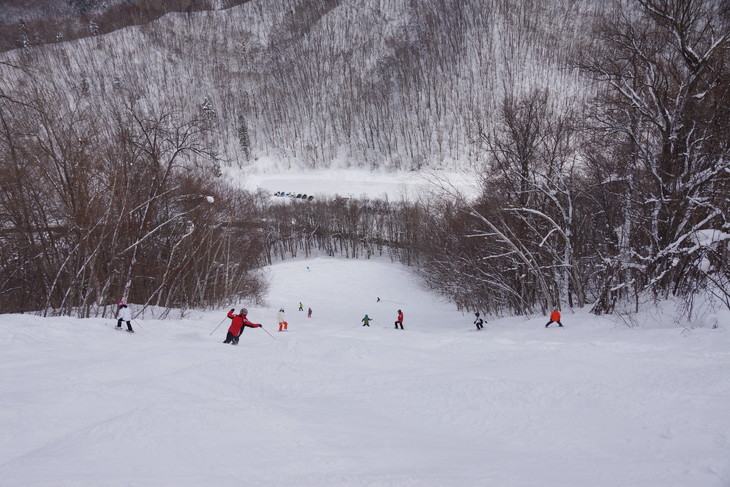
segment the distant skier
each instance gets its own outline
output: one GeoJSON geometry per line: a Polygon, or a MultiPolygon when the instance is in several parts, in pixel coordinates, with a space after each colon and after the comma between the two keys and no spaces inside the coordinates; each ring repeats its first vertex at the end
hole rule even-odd
{"type": "Polygon", "coordinates": [[[312,310],[310,306],[308,309],[308,312],[307,317],[310,318],[311,318],[312,314],[312,310]]]}
{"type": "Polygon", "coordinates": [[[288,324],[286,320],[285,319],[284,310],[285,309],[281,308],[278,313],[279,332],[286,331],[288,328],[288,324]]]}
{"type": "Polygon", "coordinates": [[[303,311],[303,304],[301,301],[299,304],[299,311],[303,311]]]}
{"type": "Polygon", "coordinates": [[[370,326],[369,323],[371,320],[367,314],[366,314],[362,320],[363,324],[362,326],[370,326]]]}
{"type": "Polygon", "coordinates": [[[399,308],[398,312],[397,319],[395,322],[395,329],[399,329],[398,328],[400,324],[400,329],[403,329],[403,314],[401,310],[399,308]]]}
{"type": "Polygon", "coordinates": [[[250,322],[247,318],[247,308],[242,308],[239,314],[235,314],[235,309],[231,309],[227,315],[228,318],[232,319],[232,323],[228,330],[226,340],[222,343],[230,343],[234,345],[238,344],[240,336],[245,326],[256,328],[261,327],[261,325],[250,322]]]}
{"type": "Polygon", "coordinates": [[[558,323],[559,327],[563,327],[563,326],[560,320],[561,318],[560,312],[556,309],[554,309],[550,315],[550,321],[545,325],[546,329],[550,324],[554,323],[558,323]]]}
{"type": "Polygon", "coordinates": [[[476,318],[474,322],[477,328],[477,330],[481,330],[483,327],[483,321],[480,317],[480,313],[478,312],[475,313],[476,318]]]}
{"type": "Polygon", "coordinates": [[[130,310],[123,300],[119,301],[118,320],[116,328],[121,330],[123,320],[127,325],[127,331],[130,333],[134,333],[134,330],[132,329],[131,322],[132,319],[130,310]]]}
{"type": "Polygon", "coordinates": [[[375,302],[380,302],[380,298],[378,297],[377,296],[377,301],[375,302]]]}

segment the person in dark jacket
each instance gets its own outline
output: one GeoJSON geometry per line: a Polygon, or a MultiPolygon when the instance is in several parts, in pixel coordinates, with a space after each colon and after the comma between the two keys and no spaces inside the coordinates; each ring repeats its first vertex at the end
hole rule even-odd
{"type": "Polygon", "coordinates": [[[367,314],[366,314],[362,320],[363,324],[362,326],[366,326],[370,327],[369,323],[371,320],[367,314]]]}
{"type": "Polygon", "coordinates": [[[403,313],[399,308],[398,312],[397,319],[395,322],[395,329],[399,329],[398,328],[400,324],[400,329],[403,329],[403,313]]]}
{"type": "Polygon", "coordinates": [[[476,318],[474,322],[474,323],[476,326],[477,330],[481,330],[483,327],[483,321],[480,317],[480,313],[478,312],[475,313],[476,318]]]}
{"type": "Polygon", "coordinates": [[[245,326],[256,328],[261,327],[261,325],[250,322],[247,318],[247,308],[242,308],[239,314],[235,314],[235,309],[231,309],[227,315],[232,321],[228,331],[226,339],[223,343],[230,343],[234,345],[238,344],[240,336],[245,326]]]}

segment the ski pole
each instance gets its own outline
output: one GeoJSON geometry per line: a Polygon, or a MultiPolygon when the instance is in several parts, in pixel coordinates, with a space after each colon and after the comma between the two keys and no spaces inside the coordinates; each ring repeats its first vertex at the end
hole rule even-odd
{"type": "Polygon", "coordinates": [[[140,329],[144,328],[140,326],[142,325],[137,321],[137,320],[133,318],[134,323],[138,326],[139,326],[140,329]]]}
{"type": "Polygon", "coordinates": [[[263,326],[262,324],[261,327],[272,339],[276,341],[276,340],[263,326]]]}
{"type": "Polygon", "coordinates": [[[221,325],[226,319],[228,317],[224,318],[223,319],[215,328],[210,334],[209,336],[213,336],[212,335],[221,325]]]}

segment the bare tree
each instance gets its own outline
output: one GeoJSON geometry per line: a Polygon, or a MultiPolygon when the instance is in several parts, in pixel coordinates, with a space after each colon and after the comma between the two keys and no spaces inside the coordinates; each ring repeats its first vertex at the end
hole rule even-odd
{"type": "Polygon", "coordinates": [[[612,309],[616,290],[632,285],[627,279],[639,279],[639,289],[647,288],[662,296],[685,293],[698,286],[688,270],[697,267],[701,254],[693,236],[706,229],[722,228],[728,221],[728,198],[719,196],[727,187],[729,158],[727,136],[720,127],[727,123],[729,81],[727,60],[730,32],[718,13],[722,2],[689,0],[639,0],[638,11],[621,10],[615,19],[603,19],[597,31],[600,41],[595,50],[584,57],[581,68],[605,88],[597,100],[595,124],[598,137],[613,140],[618,159],[606,162],[614,166],[613,175],[625,174],[602,187],[616,193],[616,201],[626,203],[620,235],[614,237],[618,245],[607,263],[607,284],[593,311],[606,312],[612,309]]]}

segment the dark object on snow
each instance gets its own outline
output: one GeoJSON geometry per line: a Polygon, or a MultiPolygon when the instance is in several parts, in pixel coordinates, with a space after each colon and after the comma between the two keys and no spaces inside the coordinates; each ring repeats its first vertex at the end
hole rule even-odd
{"type": "Polygon", "coordinates": [[[477,330],[481,330],[483,327],[483,321],[480,317],[479,311],[475,313],[476,318],[474,322],[477,328],[477,330]]]}
{"type": "Polygon", "coordinates": [[[311,195],[308,197],[308,201],[312,201],[314,198],[315,197],[311,195]]]}

